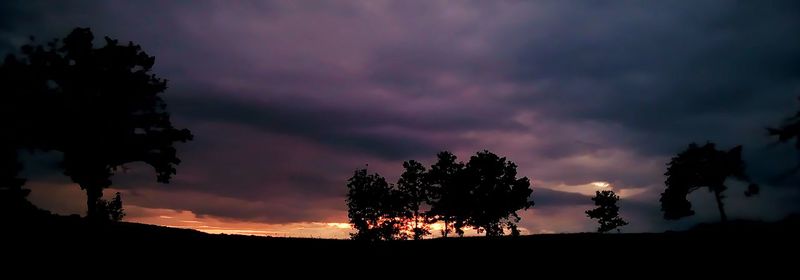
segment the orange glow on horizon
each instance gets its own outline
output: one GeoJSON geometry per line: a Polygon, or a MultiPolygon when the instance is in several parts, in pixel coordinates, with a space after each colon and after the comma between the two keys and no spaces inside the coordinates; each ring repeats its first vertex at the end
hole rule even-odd
{"type": "MultiPolygon", "coordinates": [[[[354,232],[350,224],[346,222],[310,222],[272,223],[265,223],[218,218],[206,215],[197,215],[190,211],[179,211],[168,209],[157,209],[140,207],[133,205],[127,205],[125,210],[134,215],[126,217],[124,221],[172,227],[192,229],[213,234],[227,234],[250,235],[280,237],[350,239],[350,233],[354,232]]],[[[424,238],[433,238],[440,237],[444,224],[440,222],[429,225],[431,234],[424,238]]],[[[464,228],[465,236],[478,236],[477,231],[471,228],[464,228]]],[[[520,227],[522,234],[530,234],[527,229],[520,227]]],[[[452,231],[449,236],[456,236],[452,231]]]]}
{"type": "Polygon", "coordinates": [[[217,218],[205,215],[197,215],[189,211],[179,211],[168,209],[157,209],[140,207],[132,205],[126,205],[126,210],[135,215],[125,218],[125,221],[171,227],[192,229],[213,234],[231,234],[286,237],[322,238],[345,239],[350,237],[351,228],[348,223],[338,222],[310,222],[274,223],[264,223],[217,218]]]}

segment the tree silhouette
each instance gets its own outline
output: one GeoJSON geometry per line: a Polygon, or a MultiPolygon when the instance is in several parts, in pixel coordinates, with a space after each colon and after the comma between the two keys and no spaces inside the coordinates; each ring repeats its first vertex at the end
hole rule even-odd
{"type": "Polygon", "coordinates": [[[713,143],[708,143],[701,147],[693,143],[686,150],[680,153],[668,163],[667,176],[665,191],[661,195],[661,208],[664,213],[664,218],[672,220],[693,215],[695,211],[691,210],[691,204],[686,198],[689,193],[701,188],[706,188],[714,194],[722,222],[726,222],[727,218],[722,200],[724,197],[722,193],[727,189],[724,183],[729,176],[742,181],[750,183],[745,193],[747,197],[758,193],[758,185],[752,183],[745,173],[745,165],[741,158],[742,147],[738,146],[728,151],[718,151],[713,143]]]}
{"type": "MultiPolygon", "coordinates": [[[[40,69],[27,62],[9,54],[0,66],[0,97],[4,98],[0,105],[0,125],[3,129],[0,139],[0,196],[3,196],[4,206],[18,209],[18,207],[31,208],[29,204],[25,198],[30,191],[22,188],[26,180],[19,175],[23,167],[18,156],[20,149],[46,149],[52,146],[49,138],[45,133],[52,122],[53,102],[42,102],[51,92],[45,87],[47,78],[40,69]]],[[[23,51],[29,52],[34,51],[29,47],[24,47],[23,51]]]]}
{"type": "Polygon", "coordinates": [[[421,206],[429,200],[430,185],[425,167],[421,163],[411,160],[403,163],[404,172],[401,175],[397,184],[397,188],[403,198],[403,204],[409,215],[409,219],[413,220],[412,232],[414,240],[420,240],[426,235],[430,234],[430,228],[425,214],[421,212],[421,206]]]}
{"type": "MultiPolygon", "coordinates": [[[[800,150],[800,110],[796,114],[783,120],[780,126],[776,127],[768,127],[767,130],[769,137],[777,137],[778,141],[782,143],[790,142],[794,138],[794,145],[796,149],[800,150]]],[[[781,177],[789,175],[796,172],[800,169],[800,161],[795,166],[788,171],[784,173],[781,177]]]]}
{"type": "Polygon", "coordinates": [[[617,229],[618,232],[620,230],[617,228],[629,224],[619,216],[619,208],[616,204],[619,198],[613,191],[607,190],[603,191],[596,191],[596,195],[592,199],[597,208],[586,211],[587,216],[592,219],[597,219],[599,224],[598,232],[602,233],[617,229]]]}
{"type": "Polygon", "coordinates": [[[463,228],[469,216],[470,200],[469,190],[467,190],[461,182],[464,170],[464,164],[457,161],[456,156],[447,151],[443,151],[437,154],[438,161],[430,167],[428,174],[431,190],[429,199],[431,207],[430,213],[445,224],[441,234],[446,238],[451,231],[451,224],[457,234],[463,235],[463,228]]]}
{"type": "Polygon", "coordinates": [[[399,180],[396,188],[386,183],[385,179],[377,174],[368,175],[365,169],[357,170],[348,181],[348,192],[347,199],[349,220],[357,232],[351,236],[355,239],[372,240],[405,239],[408,231],[412,232],[414,239],[421,239],[424,235],[429,233],[428,222],[442,221],[445,225],[442,234],[445,238],[452,230],[461,237],[464,233],[463,227],[471,226],[481,232],[486,232],[486,236],[501,236],[507,227],[514,236],[520,235],[517,225],[520,219],[516,211],[534,206],[529,198],[532,192],[528,178],[517,178],[517,165],[488,151],[479,152],[466,164],[457,161],[456,156],[446,150],[437,154],[438,161],[427,172],[422,164],[412,160],[403,163],[404,171],[399,180]],[[425,214],[421,209],[426,202],[431,208],[425,214]]]}
{"type": "Polygon", "coordinates": [[[117,192],[112,200],[108,201],[101,199],[98,200],[98,212],[100,217],[105,220],[117,222],[122,220],[125,215],[123,206],[122,205],[121,196],[119,192],[117,192]]]}
{"type": "Polygon", "coordinates": [[[30,191],[22,188],[25,180],[17,176],[21,168],[21,164],[18,159],[16,150],[8,148],[2,148],[0,151],[0,207],[2,207],[3,212],[10,212],[23,206],[30,191]]]}
{"type": "Polygon", "coordinates": [[[41,98],[29,103],[39,105],[49,110],[35,110],[50,117],[44,125],[45,135],[23,131],[40,139],[46,139],[46,143],[34,143],[37,148],[54,149],[63,152],[64,158],[62,164],[65,174],[87,192],[87,215],[90,219],[99,218],[97,205],[103,190],[111,185],[110,176],[126,163],[143,162],[155,168],[158,182],[168,183],[180,162],[173,146],[175,142],[184,142],[192,139],[192,135],[187,129],[174,129],[164,102],[160,96],[166,89],[166,80],[156,77],[151,71],[155,58],[146,54],[138,44],[120,45],[117,40],[105,37],[105,44],[97,49],[93,45],[94,36],[89,28],[76,28],[62,40],[56,40],[44,46],[31,44],[22,47],[22,58],[8,57],[5,63],[16,69],[17,76],[23,83],[18,87],[29,92],[32,98],[41,98]]]}
{"type": "Polygon", "coordinates": [[[767,128],[768,134],[771,136],[777,137],[780,142],[787,142],[795,138],[795,147],[800,150],[800,110],[793,116],[789,117],[784,120],[781,125],[775,128],[771,127],[767,128]]]}
{"type": "Polygon", "coordinates": [[[486,236],[503,236],[503,226],[509,228],[514,235],[518,235],[516,223],[521,219],[516,212],[521,209],[525,210],[534,205],[533,201],[528,199],[532,192],[528,177],[517,178],[517,168],[516,164],[488,151],[484,150],[471,157],[465,168],[465,181],[470,192],[471,207],[468,222],[480,232],[485,231],[486,236]]]}
{"type": "Polygon", "coordinates": [[[353,176],[347,182],[348,191],[347,196],[348,216],[352,225],[357,232],[351,235],[351,239],[371,241],[401,239],[405,237],[401,232],[403,224],[402,218],[404,209],[400,193],[389,185],[383,177],[378,174],[368,174],[366,169],[360,169],[355,171],[353,176]]]}
{"type": "Polygon", "coordinates": [[[22,188],[25,180],[18,177],[18,173],[21,169],[21,165],[17,157],[17,151],[6,148],[0,150],[0,219],[4,222],[12,220],[22,220],[41,211],[27,200],[30,190],[22,188]]]}

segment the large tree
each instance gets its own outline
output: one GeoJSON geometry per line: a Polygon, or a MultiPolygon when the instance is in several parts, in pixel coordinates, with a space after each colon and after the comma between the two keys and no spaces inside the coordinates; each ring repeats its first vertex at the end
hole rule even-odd
{"type": "Polygon", "coordinates": [[[45,139],[44,143],[30,142],[41,148],[63,151],[63,172],[87,192],[87,216],[93,218],[98,217],[98,207],[103,189],[111,185],[111,177],[117,169],[130,162],[143,162],[155,168],[157,182],[168,183],[180,162],[173,143],[191,140],[193,135],[187,130],[174,128],[161,95],[167,88],[167,81],[151,73],[155,58],[144,52],[140,46],[133,43],[123,44],[106,36],[101,46],[95,47],[93,33],[87,28],[76,28],[62,40],[56,40],[45,45],[30,44],[22,47],[22,56],[6,58],[6,63],[15,65],[23,75],[22,80],[28,83],[21,86],[34,98],[43,97],[28,102],[47,109],[34,110],[49,118],[41,128],[44,133],[29,133],[39,139],[45,139]]]}
{"type": "Polygon", "coordinates": [[[596,191],[596,196],[591,199],[597,207],[594,209],[588,210],[585,212],[589,218],[598,220],[599,226],[597,231],[601,233],[610,231],[614,229],[620,230],[617,228],[629,224],[619,216],[619,206],[616,205],[620,197],[612,191],[608,190],[596,191]]]}
{"type": "Polygon", "coordinates": [[[347,187],[348,191],[346,200],[350,222],[357,232],[350,235],[352,239],[371,241],[401,239],[405,237],[401,231],[405,223],[401,194],[386,182],[385,178],[376,173],[368,174],[366,169],[360,169],[355,171],[352,177],[348,179],[347,187]]]}
{"type": "Polygon", "coordinates": [[[443,151],[437,154],[437,162],[432,165],[428,173],[429,184],[431,184],[429,202],[431,206],[430,214],[435,217],[445,225],[442,231],[443,236],[446,238],[451,231],[451,225],[457,234],[463,235],[463,229],[469,216],[470,200],[470,195],[462,181],[464,169],[464,164],[457,161],[457,157],[453,154],[447,151],[443,151]]]}
{"type": "Polygon", "coordinates": [[[468,222],[480,232],[485,230],[486,236],[503,236],[503,228],[507,227],[514,236],[519,234],[516,223],[520,220],[517,210],[525,210],[535,204],[530,198],[532,191],[528,177],[517,178],[517,167],[515,163],[488,151],[484,150],[471,157],[465,168],[465,183],[471,194],[470,213],[468,222]]]}
{"type": "Polygon", "coordinates": [[[714,194],[721,220],[724,222],[728,220],[724,209],[723,198],[723,192],[728,188],[725,184],[726,179],[730,177],[749,183],[748,189],[744,192],[746,196],[757,194],[759,189],[757,185],[752,183],[745,173],[745,164],[741,158],[742,146],[737,146],[728,151],[717,150],[714,143],[708,143],[702,146],[692,143],[686,150],[680,153],[669,162],[666,174],[666,190],[660,195],[661,207],[665,219],[676,219],[693,215],[695,211],[691,210],[691,204],[687,199],[688,194],[704,187],[714,194]]]}
{"type": "MultiPolygon", "coordinates": [[[[47,88],[47,76],[43,75],[42,67],[28,61],[19,59],[12,55],[8,55],[0,66],[0,96],[3,100],[0,104],[0,126],[4,130],[0,135],[0,197],[4,201],[3,205],[4,209],[19,208],[10,206],[31,206],[25,199],[30,190],[21,189],[26,180],[20,176],[23,166],[19,158],[19,152],[23,149],[46,149],[52,146],[51,138],[45,133],[52,124],[54,102],[52,102],[53,92],[47,88]]],[[[23,53],[30,53],[35,51],[30,45],[22,48],[23,53]]]]}
{"type": "Polygon", "coordinates": [[[411,160],[403,163],[404,172],[401,175],[398,181],[397,186],[398,191],[402,194],[403,200],[403,205],[412,221],[412,232],[414,240],[420,240],[426,235],[430,234],[430,228],[427,217],[421,207],[429,200],[430,186],[425,167],[421,163],[411,160]]]}

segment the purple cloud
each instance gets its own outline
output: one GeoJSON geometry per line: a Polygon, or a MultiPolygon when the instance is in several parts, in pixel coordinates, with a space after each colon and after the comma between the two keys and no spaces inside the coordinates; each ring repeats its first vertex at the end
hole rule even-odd
{"type": "MultiPolygon", "coordinates": [[[[553,1],[472,1],[456,3],[440,1],[373,1],[329,2],[268,1],[253,3],[118,1],[63,3],[12,0],[0,4],[0,51],[10,52],[32,34],[41,39],[61,36],[77,25],[92,27],[96,34],[135,41],[156,57],[156,73],[170,80],[167,100],[177,124],[192,129],[197,141],[178,147],[184,161],[172,185],[155,185],[149,170],[133,165],[130,172],[115,177],[116,188],[131,192],[129,202],[142,207],[186,210],[201,215],[273,223],[344,220],[344,182],[357,167],[368,166],[395,181],[403,160],[416,159],[430,164],[438,150],[452,150],[464,161],[477,150],[489,149],[518,163],[521,175],[530,177],[543,202],[526,215],[521,226],[550,231],[592,230],[592,222],[581,213],[590,200],[570,191],[592,182],[608,182],[616,189],[638,192],[622,200],[631,209],[630,228],[637,231],[660,230],[682,226],[661,221],[657,196],[663,188],[664,163],[690,142],[711,140],[725,146],[743,144],[752,176],[765,184],[764,196],[741,202],[741,216],[773,219],[799,210],[797,204],[779,197],[797,197],[794,181],[771,180],[797,159],[791,147],[771,146],[762,129],[794,111],[793,97],[800,87],[800,37],[793,36],[800,21],[797,2],[743,3],[710,0],[688,3],[646,3],[642,2],[584,3],[553,1]],[[548,226],[541,224],[559,217],[571,221],[548,226]]],[[[713,220],[713,216],[698,215],[684,223],[713,220]]]]}

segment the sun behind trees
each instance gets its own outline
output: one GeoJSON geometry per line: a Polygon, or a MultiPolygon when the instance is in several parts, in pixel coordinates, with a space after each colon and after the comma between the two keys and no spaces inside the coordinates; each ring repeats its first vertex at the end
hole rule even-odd
{"type": "MultiPolygon", "coordinates": [[[[0,116],[11,131],[12,139],[4,139],[0,151],[0,164],[3,169],[0,180],[4,188],[20,188],[24,181],[17,175],[22,168],[17,157],[17,150],[23,149],[63,152],[62,168],[65,174],[87,192],[87,216],[92,219],[108,216],[122,218],[119,214],[99,213],[108,209],[110,204],[101,199],[103,190],[111,185],[111,176],[126,163],[143,162],[155,168],[158,182],[168,183],[180,161],[173,146],[177,142],[185,142],[193,139],[189,130],[174,128],[161,95],[167,88],[166,81],[150,73],[156,59],[142,51],[141,47],[131,42],[125,45],[105,36],[102,46],[94,47],[94,36],[89,28],[76,28],[62,40],[55,40],[44,45],[29,44],[22,47],[20,57],[9,55],[0,68],[0,76],[6,100],[0,116]]],[[[119,201],[118,196],[112,203],[119,201]]]]}
{"type": "Polygon", "coordinates": [[[430,233],[430,224],[441,221],[444,226],[442,233],[445,237],[452,229],[460,236],[464,234],[463,228],[469,226],[488,236],[502,236],[506,228],[511,235],[520,235],[516,225],[520,218],[516,212],[521,209],[525,210],[534,205],[529,198],[532,192],[528,178],[517,178],[516,164],[487,151],[478,152],[466,164],[459,162],[452,153],[444,151],[437,155],[438,161],[428,170],[420,163],[412,160],[403,163],[404,170],[396,186],[388,184],[384,178],[378,174],[368,174],[366,169],[356,170],[354,174],[347,182],[348,192],[347,196],[348,216],[352,225],[358,231],[350,236],[355,240],[389,240],[414,238],[421,239],[430,233]]]}

